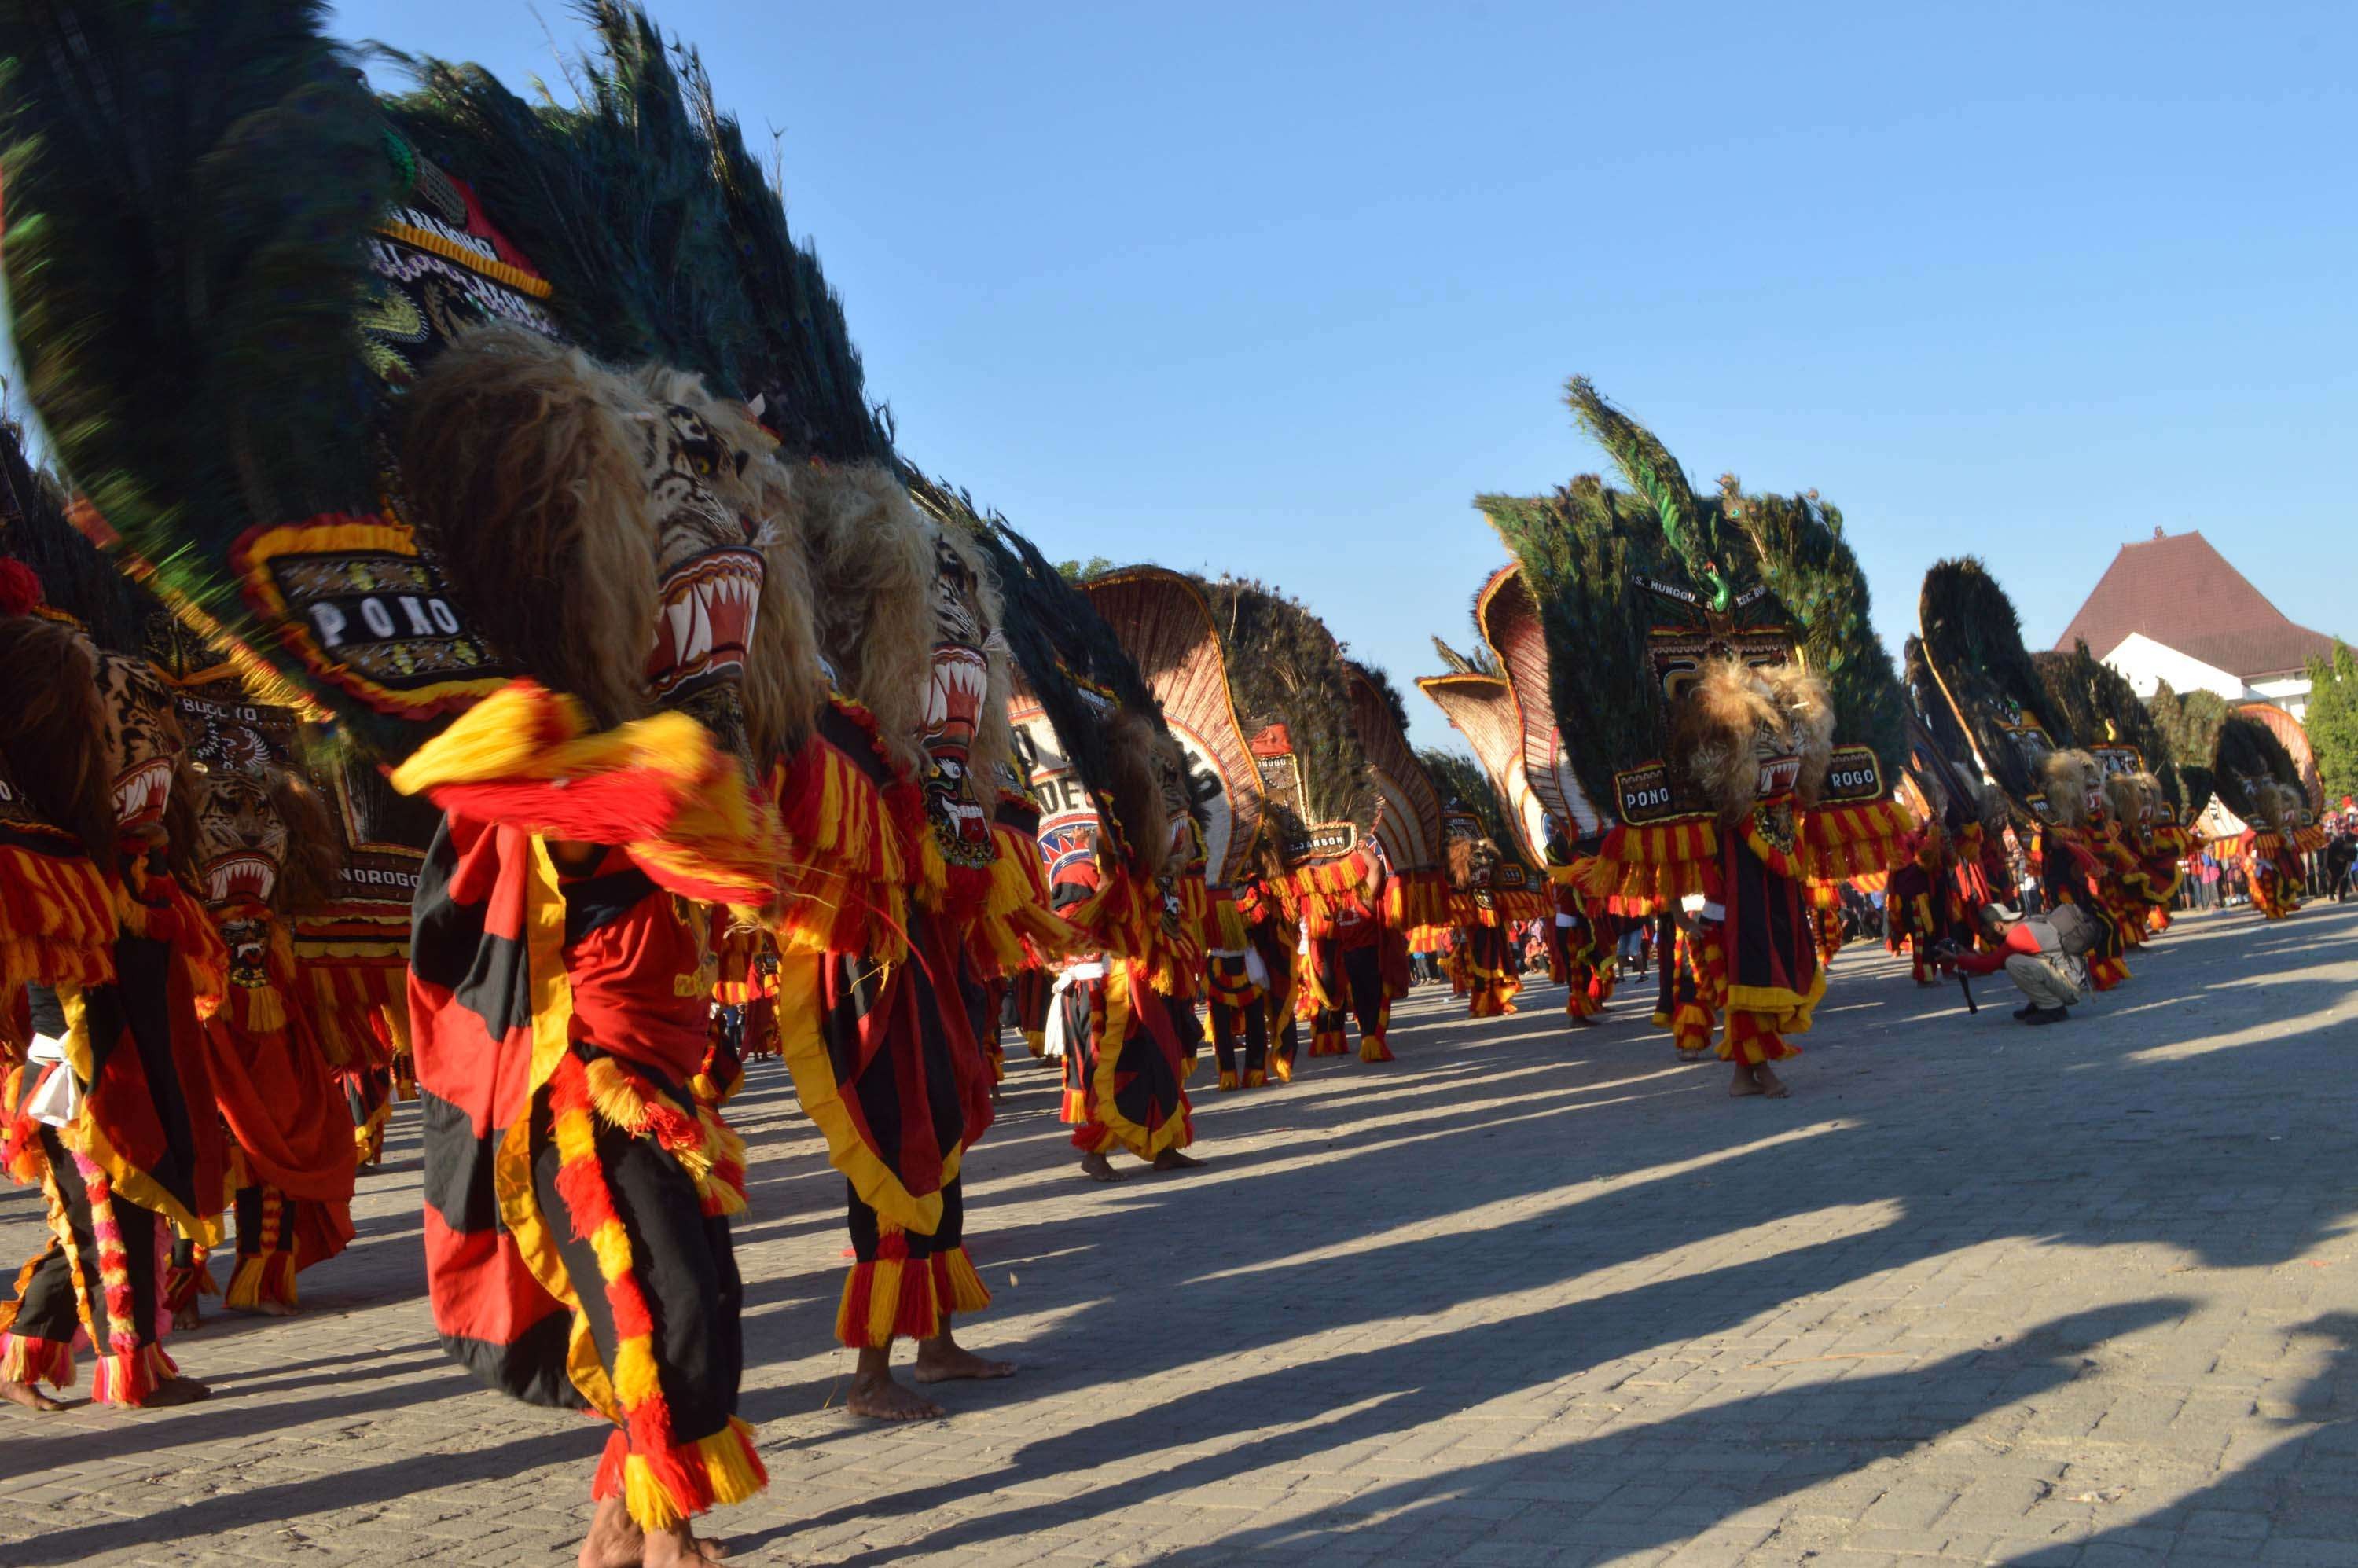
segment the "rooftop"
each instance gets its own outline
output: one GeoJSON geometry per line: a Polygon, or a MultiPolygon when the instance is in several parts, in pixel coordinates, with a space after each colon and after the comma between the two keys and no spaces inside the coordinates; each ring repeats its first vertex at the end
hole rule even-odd
{"type": "Polygon", "coordinates": [[[2291,622],[2197,531],[2170,536],[2157,529],[2152,540],[2125,545],[2059,639],[2057,648],[2066,652],[2082,639],[2099,659],[2108,654],[2135,632],[2248,682],[2303,671],[2309,656],[2331,657],[2335,639],[2291,622]]]}

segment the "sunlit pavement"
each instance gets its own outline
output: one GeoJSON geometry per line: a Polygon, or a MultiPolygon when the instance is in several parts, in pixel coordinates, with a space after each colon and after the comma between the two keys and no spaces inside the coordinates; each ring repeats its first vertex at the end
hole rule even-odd
{"type": "MultiPolygon", "coordinates": [[[[736,1118],[755,1148],[753,1213],[738,1232],[749,1298],[746,1416],[759,1423],[773,1488],[715,1523],[757,1563],[1307,1564],[1972,1561],[2358,1563],[2357,1094],[2358,907],[2317,906],[2273,928],[2241,914],[2191,920],[2134,961],[2135,979],[2055,1029],[2021,1029],[2002,976],[1969,1018],[1955,986],[1919,990],[1880,950],[1845,953],[1785,1102],[1729,1099],[1721,1066],[1681,1066],[1633,989],[1600,1030],[1573,1032],[1542,986],[1517,1016],[1476,1026],[1433,988],[1401,1006],[1390,1066],[1320,1059],[1290,1088],[1218,1096],[1198,1074],[1198,1172],[1092,1186],[1072,1171],[1047,1067],[1018,1064],[996,1129],[969,1162],[969,1235],[996,1302],[960,1337],[1024,1365],[1015,1381],[941,1390],[949,1419],[887,1430],[840,1414],[850,1357],[830,1339],[842,1265],[841,1188],[771,1063],[757,1065],[736,1118]]],[[[0,1416],[0,1563],[555,1563],[578,1544],[600,1427],[479,1392],[438,1351],[422,1297],[416,1119],[402,1108],[384,1168],[364,1177],[355,1248],[306,1277],[303,1319],[214,1318],[173,1348],[217,1396],[191,1411],[0,1416]]],[[[0,1195],[0,1254],[28,1256],[40,1232],[35,1195],[0,1195]]]]}

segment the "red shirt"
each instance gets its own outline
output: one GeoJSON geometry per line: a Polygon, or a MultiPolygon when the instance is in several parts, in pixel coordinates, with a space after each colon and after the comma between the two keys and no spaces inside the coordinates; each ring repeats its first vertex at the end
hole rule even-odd
{"type": "Polygon", "coordinates": [[[2026,921],[2009,927],[1999,949],[1987,954],[1971,953],[1959,954],[1953,960],[1956,968],[1966,974],[1987,975],[2001,968],[2009,957],[2017,955],[2038,957],[2042,950],[2026,921]]]}
{"type": "Polygon", "coordinates": [[[718,961],[709,940],[710,913],[706,907],[660,889],[619,849],[606,848],[594,868],[582,875],[560,874],[559,884],[566,901],[565,966],[573,994],[569,1038],[611,1053],[681,1085],[698,1070],[706,1052],[711,996],[718,976],[718,961]]]}

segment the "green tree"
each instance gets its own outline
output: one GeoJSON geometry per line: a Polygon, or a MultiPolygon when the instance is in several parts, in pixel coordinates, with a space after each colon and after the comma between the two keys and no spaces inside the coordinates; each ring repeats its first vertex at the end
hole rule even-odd
{"type": "Polygon", "coordinates": [[[1096,555],[1085,562],[1075,559],[1069,559],[1057,563],[1056,569],[1066,580],[1077,583],[1086,583],[1116,569],[1117,563],[1101,555],[1096,555]]]}
{"type": "Polygon", "coordinates": [[[2304,721],[2328,799],[2335,803],[2346,795],[2358,795],[2358,658],[2349,646],[2337,641],[2331,660],[2312,656],[2307,668],[2311,688],[2304,721]]]}

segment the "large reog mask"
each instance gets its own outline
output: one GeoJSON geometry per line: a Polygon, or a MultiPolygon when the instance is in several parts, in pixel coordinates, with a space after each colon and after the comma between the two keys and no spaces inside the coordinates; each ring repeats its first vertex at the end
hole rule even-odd
{"type": "Polygon", "coordinates": [[[741,684],[763,584],[767,497],[784,492],[766,438],[749,416],[710,397],[693,375],[653,365],[625,376],[573,350],[521,329],[492,326],[466,334],[438,357],[405,395],[401,475],[413,519],[442,563],[455,596],[512,667],[585,703],[602,727],[669,707],[691,710],[730,745],[742,746],[741,684]]]}
{"type": "Polygon", "coordinates": [[[1793,795],[1801,785],[1808,741],[1799,716],[1790,710],[1763,672],[1730,657],[1713,662],[1680,696],[1672,716],[1671,767],[1688,799],[1725,824],[1746,820],[1761,804],[1793,795]]]}
{"type": "Polygon", "coordinates": [[[2102,818],[2106,803],[2103,768],[2089,752],[2074,749],[2050,753],[2042,771],[2043,791],[2050,815],[2060,827],[2081,829],[2102,818]]]}

